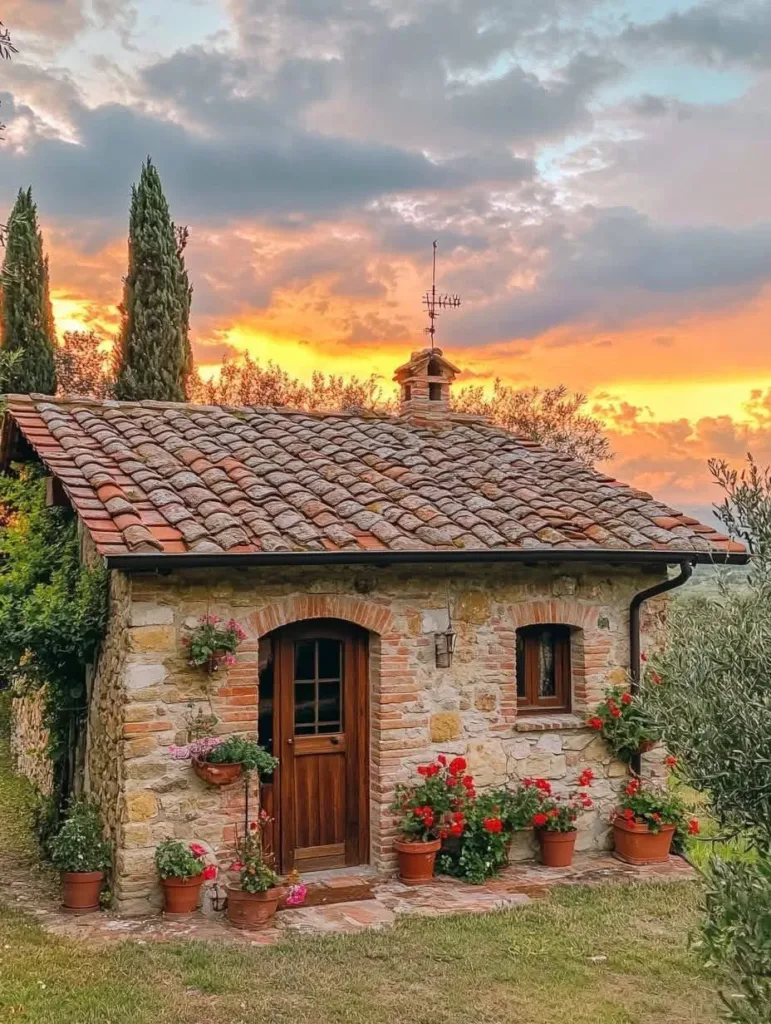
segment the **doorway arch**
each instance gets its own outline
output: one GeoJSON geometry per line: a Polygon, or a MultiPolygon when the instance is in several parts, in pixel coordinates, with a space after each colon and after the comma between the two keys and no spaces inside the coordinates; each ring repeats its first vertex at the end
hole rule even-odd
{"type": "Polygon", "coordinates": [[[263,797],[273,819],[273,844],[278,870],[314,870],[361,865],[369,862],[369,635],[363,627],[338,619],[308,619],[280,627],[260,638],[259,739],[279,760],[279,766],[263,797]]]}

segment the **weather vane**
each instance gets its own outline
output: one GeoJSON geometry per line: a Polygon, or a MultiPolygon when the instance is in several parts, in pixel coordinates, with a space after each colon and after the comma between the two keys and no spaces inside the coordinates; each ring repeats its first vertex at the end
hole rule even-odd
{"type": "Polygon", "coordinates": [[[428,314],[430,321],[430,325],[424,329],[431,339],[431,350],[434,350],[435,320],[439,315],[439,311],[450,308],[458,308],[461,304],[461,298],[456,294],[451,295],[445,294],[436,295],[436,264],[437,242],[435,239],[433,245],[432,291],[424,293],[423,304],[428,314]]]}

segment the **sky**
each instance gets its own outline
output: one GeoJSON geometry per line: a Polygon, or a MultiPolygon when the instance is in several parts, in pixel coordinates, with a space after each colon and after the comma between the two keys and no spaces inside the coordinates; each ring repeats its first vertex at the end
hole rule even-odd
{"type": "Polygon", "coordinates": [[[740,466],[747,451],[771,463],[771,188],[771,5],[761,0],[155,0],[0,0],[0,16],[21,52],[0,68],[0,112],[7,127],[0,155],[0,215],[21,186],[33,185],[48,250],[54,308],[59,331],[83,327],[114,333],[125,265],[129,192],[148,153],[158,165],[175,220],[190,227],[188,263],[194,288],[192,323],[195,356],[204,368],[245,352],[307,378],[313,370],[380,375],[389,388],[393,369],[425,341],[421,297],[430,279],[432,240],[439,240],[438,288],[461,295],[462,305],[438,321],[437,343],[464,372],[462,382],[489,386],[496,376],[517,386],[564,384],[588,395],[590,408],[605,421],[615,454],[607,470],[683,510],[705,516],[719,495],[706,466],[711,457],[740,466]]]}

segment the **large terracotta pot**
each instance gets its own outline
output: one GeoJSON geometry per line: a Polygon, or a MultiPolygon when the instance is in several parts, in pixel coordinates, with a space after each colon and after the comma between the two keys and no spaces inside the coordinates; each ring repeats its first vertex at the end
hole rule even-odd
{"type": "Polygon", "coordinates": [[[652,833],[646,825],[628,821],[618,816],[614,821],[614,840],[615,852],[618,857],[630,864],[641,865],[665,862],[668,858],[675,830],[675,825],[662,825],[659,832],[652,833]]]}
{"type": "Polygon", "coordinates": [[[171,877],[161,880],[164,898],[164,913],[168,915],[181,915],[190,914],[196,911],[199,900],[201,887],[204,879],[203,871],[199,874],[188,878],[171,877]]]}
{"type": "Polygon", "coordinates": [[[285,891],[283,887],[279,886],[274,887],[262,893],[250,893],[243,890],[238,886],[228,886],[227,887],[227,907],[226,914],[229,921],[234,927],[245,930],[256,930],[268,924],[276,913],[278,903],[285,891]]]}
{"type": "Polygon", "coordinates": [[[427,842],[396,840],[395,847],[399,855],[399,876],[402,881],[410,883],[423,883],[432,881],[437,853],[441,847],[441,841],[438,839],[427,842]]]}
{"type": "Polygon", "coordinates": [[[566,867],[572,864],[576,839],[578,831],[561,832],[551,831],[544,829],[538,829],[537,833],[541,851],[542,862],[545,866],[554,867],[566,867]]]}
{"type": "Polygon", "coordinates": [[[194,772],[202,779],[208,783],[218,786],[229,785],[241,776],[243,768],[242,763],[214,763],[193,759],[192,764],[194,772]]]}
{"type": "Polygon", "coordinates": [[[99,899],[104,879],[104,871],[96,871],[92,872],[61,872],[63,907],[66,911],[76,914],[92,912],[99,909],[99,899]]]}

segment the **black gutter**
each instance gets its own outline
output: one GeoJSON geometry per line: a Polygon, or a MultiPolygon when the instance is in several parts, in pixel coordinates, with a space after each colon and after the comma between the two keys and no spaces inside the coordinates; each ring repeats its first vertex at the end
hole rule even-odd
{"type": "Polygon", "coordinates": [[[169,571],[184,568],[236,568],[256,566],[305,566],[359,565],[384,566],[409,564],[488,563],[600,563],[615,565],[639,565],[662,566],[674,564],[747,564],[747,554],[685,551],[650,551],[607,549],[516,549],[421,550],[405,551],[380,550],[308,551],[285,551],[233,553],[181,553],[177,554],[157,552],[106,555],[107,568],[131,572],[169,571]]]}
{"type": "MultiPolygon", "coordinates": [[[[692,563],[688,561],[681,561],[679,575],[661,582],[635,594],[630,604],[629,625],[629,635],[631,690],[633,694],[639,692],[641,676],[640,639],[640,610],[643,603],[654,597],[684,585],[692,576],[692,563]]],[[[635,754],[631,762],[631,770],[639,776],[641,768],[641,754],[635,754]]],[[[745,556],[744,562],[748,561],[745,556]]]]}

